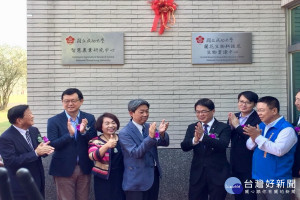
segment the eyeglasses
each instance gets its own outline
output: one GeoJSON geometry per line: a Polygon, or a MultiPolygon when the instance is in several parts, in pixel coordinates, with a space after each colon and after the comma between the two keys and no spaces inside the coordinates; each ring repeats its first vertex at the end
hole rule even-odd
{"type": "Polygon", "coordinates": [[[202,114],[206,114],[210,112],[212,110],[203,110],[199,111],[195,111],[195,112],[197,115],[202,114]]]}
{"type": "Polygon", "coordinates": [[[242,105],[247,105],[248,106],[252,104],[251,102],[239,100],[238,103],[242,105]]]}
{"type": "Polygon", "coordinates": [[[78,99],[74,99],[70,100],[63,100],[62,102],[65,104],[69,104],[70,102],[74,104],[78,102],[80,100],[78,99]]]}

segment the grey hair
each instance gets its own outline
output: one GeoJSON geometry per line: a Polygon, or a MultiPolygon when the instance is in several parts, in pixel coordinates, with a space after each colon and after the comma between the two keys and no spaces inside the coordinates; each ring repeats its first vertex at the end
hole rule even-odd
{"type": "Polygon", "coordinates": [[[135,100],[131,100],[128,104],[128,111],[135,112],[139,106],[144,105],[145,105],[149,108],[150,108],[150,104],[145,100],[141,99],[133,99],[135,100]]]}

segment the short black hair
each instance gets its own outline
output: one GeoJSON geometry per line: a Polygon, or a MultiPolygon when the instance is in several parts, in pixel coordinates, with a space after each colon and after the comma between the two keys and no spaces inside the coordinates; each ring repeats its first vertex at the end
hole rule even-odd
{"type": "Polygon", "coordinates": [[[82,100],[83,99],[83,95],[81,91],[79,89],[75,88],[69,88],[63,92],[61,96],[61,100],[63,100],[63,96],[66,95],[71,95],[75,93],[77,93],[79,100],[82,100]]]}
{"type": "Polygon", "coordinates": [[[29,106],[24,104],[25,105],[18,105],[13,107],[8,110],[7,117],[9,121],[11,124],[15,124],[17,119],[19,118],[23,118],[24,116],[25,111],[29,108],[29,106]]]}
{"type": "Polygon", "coordinates": [[[113,114],[111,113],[107,113],[107,112],[98,117],[97,122],[96,120],[95,126],[96,130],[102,133],[103,133],[102,126],[104,118],[106,117],[112,119],[115,123],[116,121],[117,126],[117,130],[119,129],[120,125],[119,119],[113,114]]]}
{"type": "Polygon", "coordinates": [[[279,114],[280,108],[280,104],[277,98],[270,96],[264,96],[266,97],[262,97],[258,100],[258,104],[259,102],[263,103],[268,104],[266,105],[270,108],[269,109],[277,108],[279,114]]]}
{"type": "Polygon", "coordinates": [[[196,108],[198,105],[207,107],[210,111],[211,110],[215,109],[215,105],[214,105],[213,101],[207,98],[203,98],[201,99],[200,99],[195,103],[194,108],[196,111],[196,108]]]}
{"type": "Polygon", "coordinates": [[[250,102],[254,102],[256,104],[258,100],[258,96],[255,92],[249,91],[243,91],[245,92],[241,92],[238,96],[238,101],[242,95],[243,96],[249,100],[250,102]]]}

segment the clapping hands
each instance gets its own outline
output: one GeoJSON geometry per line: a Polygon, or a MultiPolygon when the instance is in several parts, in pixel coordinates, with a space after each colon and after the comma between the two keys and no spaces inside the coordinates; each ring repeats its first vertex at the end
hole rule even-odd
{"type": "Polygon", "coordinates": [[[39,156],[45,155],[46,154],[48,155],[54,152],[55,149],[53,149],[55,148],[49,145],[50,141],[47,142],[46,143],[42,142],[40,143],[35,150],[36,154],[39,156]]]}
{"type": "MultiPolygon", "coordinates": [[[[83,118],[81,124],[77,125],[79,127],[76,127],[77,129],[80,133],[84,133],[87,128],[88,121],[85,117],[84,120],[83,118]]],[[[69,118],[67,123],[67,127],[69,132],[71,136],[74,136],[75,132],[75,128],[73,126],[71,122],[71,119],[69,118]]]]}

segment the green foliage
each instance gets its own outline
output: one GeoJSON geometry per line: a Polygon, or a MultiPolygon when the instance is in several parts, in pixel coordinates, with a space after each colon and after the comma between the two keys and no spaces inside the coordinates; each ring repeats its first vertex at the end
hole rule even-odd
{"type": "Polygon", "coordinates": [[[5,45],[4,46],[0,46],[0,110],[2,110],[6,108],[11,94],[15,85],[21,77],[25,77],[27,74],[27,59],[26,50],[23,49],[18,47],[13,47],[5,45]]]}

